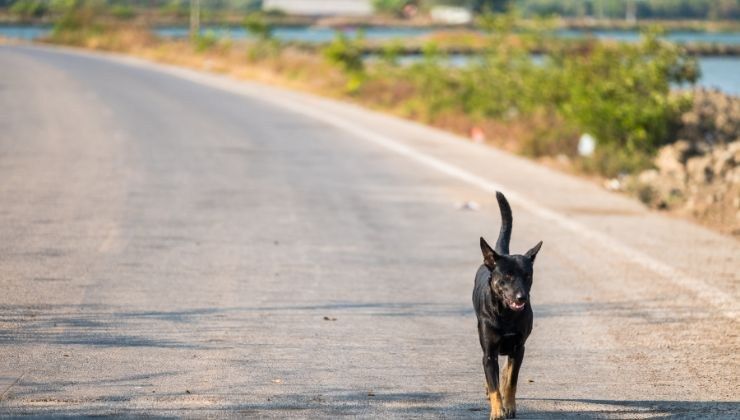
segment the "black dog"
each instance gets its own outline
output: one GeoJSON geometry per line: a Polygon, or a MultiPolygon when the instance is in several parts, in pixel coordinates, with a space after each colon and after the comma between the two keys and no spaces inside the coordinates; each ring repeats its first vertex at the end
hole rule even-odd
{"type": "Polygon", "coordinates": [[[533,315],[529,300],[529,293],[532,285],[533,265],[536,256],[542,245],[541,241],[523,255],[509,255],[509,248],[512,226],[512,216],[510,206],[502,193],[495,192],[501,213],[502,223],[495,250],[481,237],[480,244],[485,263],[477,270],[473,295],[473,302],[478,322],[479,336],[484,355],[483,364],[486,380],[486,388],[491,407],[490,419],[514,418],[516,414],[515,396],[518,374],[524,357],[525,343],[532,329],[533,315]],[[500,388],[498,358],[499,354],[508,356],[500,388]]]}

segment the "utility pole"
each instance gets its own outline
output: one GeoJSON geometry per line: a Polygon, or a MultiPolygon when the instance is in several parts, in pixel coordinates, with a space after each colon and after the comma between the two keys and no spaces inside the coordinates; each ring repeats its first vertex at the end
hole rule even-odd
{"type": "Polygon", "coordinates": [[[625,19],[630,23],[635,23],[637,20],[637,11],[636,4],[635,0],[627,0],[626,9],[626,14],[625,19]]]}
{"type": "Polygon", "coordinates": [[[200,33],[200,0],[190,0],[190,36],[192,40],[198,37],[200,33]]]}

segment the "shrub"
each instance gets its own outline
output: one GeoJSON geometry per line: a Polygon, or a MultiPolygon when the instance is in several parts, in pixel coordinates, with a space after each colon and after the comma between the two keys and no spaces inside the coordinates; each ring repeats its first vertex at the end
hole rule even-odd
{"type": "Polygon", "coordinates": [[[243,25],[247,32],[255,37],[260,41],[266,41],[272,39],[273,26],[266,21],[264,14],[259,12],[255,12],[247,15],[244,20],[243,25]]]}
{"type": "Polygon", "coordinates": [[[171,0],[162,5],[160,9],[163,14],[179,18],[186,18],[189,14],[189,4],[182,0],[171,0]]]}
{"type": "MultiPolygon", "coordinates": [[[[395,69],[387,65],[390,60],[386,60],[381,72],[371,71],[370,76],[377,79],[394,78],[410,83],[413,87],[401,106],[411,115],[428,121],[441,115],[460,114],[473,121],[494,120],[519,125],[529,120],[530,133],[519,138],[519,150],[528,155],[561,154],[574,155],[578,137],[587,131],[597,139],[596,153],[580,162],[582,169],[610,176],[623,172],[633,172],[650,165],[650,158],[661,145],[675,139],[680,115],[690,104],[690,96],[670,94],[671,85],[695,81],[698,75],[696,63],[685,55],[681,49],[660,39],[660,32],[653,30],[646,32],[639,43],[610,43],[594,41],[574,51],[570,44],[561,44],[561,50],[553,50],[542,59],[534,59],[530,53],[531,47],[542,45],[548,27],[516,30],[515,15],[484,15],[479,22],[488,32],[488,47],[483,55],[462,68],[451,66],[448,58],[430,43],[425,46],[424,57],[412,65],[395,69]]],[[[343,62],[347,61],[347,55],[335,54],[343,62]]],[[[347,44],[336,44],[343,46],[337,51],[346,52],[347,44]]],[[[398,83],[386,83],[385,86],[398,86],[398,83]]],[[[361,60],[356,53],[352,60],[361,60]]]]}
{"type": "Polygon", "coordinates": [[[402,15],[403,9],[409,1],[407,0],[373,0],[372,3],[373,7],[377,12],[391,15],[400,16],[402,15]]]}
{"type": "Polygon", "coordinates": [[[51,3],[52,9],[58,17],[55,22],[51,36],[52,40],[66,43],[77,44],[83,44],[88,36],[101,34],[103,27],[99,19],[105,9],[105,5],[103,0],[56,0],[51,3]]]}
{"type": "Polygon", "coordinates": [[[118,4],[111,7],[110,11],[111,15],[118,19],[123,20],[128,20],[132,19],[136,16],[136,12],[130,5],[124,4],[118,4]]]}
{"type": "Polygon", "coordinates": [[[655,32],[649,32],[638,44],[596,44],[592,50],[582,55],[571,55],[560,58],[552,57],[547,67],[551,71],[549,85],[558,87],[550,99],[564,117],[597,139],[597,149],[603,149],[602,157],[615,160],[611,164],[601,163],[600,171],[610,175],[621,170],[628,171],[638,169],[659,146],[673,139],[679,123],[680,114],[690,105],[690,98],[669,95],[672,83],[695,82],[697,73],[695,63],[682,54],[676,46],[660,41],[655,32]]]}
{"type": "Polygon", "coordinates": [[[10,13],[17,16],[23,20],[27,20],[42,17],[48,13],[48,7],[46,3],[40,0],[18,0],[9,9],[10,13]]]}
{"type": "Polygon", "coordinates": [[[423,56],[421,61],[409,66],[402,77],[411,82],[415,87],[416,94],[414,100],[408,107],[409,112],[422,116],[423,119],[430,120],[442,113],[454,110],[462,112],[462,99],[460,95],[461,81],[460,72],[450,68],[442,61],[447,59],[439,50],[436,44],[428,41],[423,48],[423,56]]]}
{"type": "Polygon", "coordinates": [[[362,32],[358,32],[356,38],[352,39],[342,32],[337,32],[332,42],[323,49],[323,55],[331,64],[337,66],[348,78],[345,88],[349,93],[356,93],[361,86],[365,78],[365,67],[363,57],[362,43],[364,36],[362,32]]]}
{"type": "Polygon", "coordinates": [[[204,33],[198,34],[193,38],[194,45],[197,52],[204,52],[211,49],[218,44],[218,37],[214,31],[209,30],[204,33]]]}

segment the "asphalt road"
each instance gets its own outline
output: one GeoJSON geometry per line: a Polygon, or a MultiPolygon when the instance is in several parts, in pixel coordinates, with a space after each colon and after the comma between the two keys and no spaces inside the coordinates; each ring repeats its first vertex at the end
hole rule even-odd
{"type": "Polygon", "coordinates": [[[536,265],[533,298],[535,322],[521,374],[518,403],[519,418],[607,417],[612,418],[697,417],[740,418],[740,340],[738,336],[740,249],[738,242],[689,223],[649,212],[634,201],[496,150],[462,141],[454,136],[329,100],[123,58],[20,46],[0,46],[0,415],[151,415],[155,416],[488,418],[480,351],[470,297],[474,274],[481,260],[478,236],[494,240],[500,223],[492,189],[501,188],[510,199],[515,217],[512,251],[522,252],[544,239],[536,265]],[[481,204],[480,211],[458,210],[457,203],[472,200],[481,204]]]}

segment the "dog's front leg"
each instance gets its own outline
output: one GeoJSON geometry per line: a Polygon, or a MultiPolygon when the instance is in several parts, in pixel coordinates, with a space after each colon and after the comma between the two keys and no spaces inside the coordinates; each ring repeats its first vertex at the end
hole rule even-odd
{"type": "Polygon", "coordinates": [[[503,409],[502,400],[499,389],[499,379],[498,352],[490,347],[485,353],[483,359],[483,366],[486,378],[488,394],[491,408],[490,419],[493,420],[505,419],[505,414],[503,409]]]}
{"type": "Polygon", "coordinates": [[[516,349],[508,358],[503,374],[503,385],[502,389],[503,399],[503,408],[506,418],[516,418],[516,406],[515,397],[519,372],[524,356],[525,347],[523,345],[516,348],[516,349]]]}

